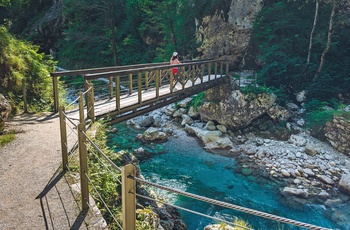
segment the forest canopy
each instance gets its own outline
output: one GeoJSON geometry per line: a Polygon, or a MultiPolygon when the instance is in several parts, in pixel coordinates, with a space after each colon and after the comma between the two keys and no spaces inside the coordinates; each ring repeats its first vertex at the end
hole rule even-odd
{"type": "MultiPolygon", "coordinates": [[[[32,0],[0,0],[0,23],[19,39],[26,40],[38,46],[37,52],[51,55],[58,61],[57,65],[65,69],[74,69],[168,61],[172,52],[176,50],[183,59],[193,59],[201,55],[199,47],[203,44],[197,39],[196,34],[203,18],[220,12],[224,21],[228,20],[232,0],[171,0],[167,1],[153,0],[142,1],[136,0],[107,0],[99,3],[93,0],[54,0],[50,1],[32,0]]],[[[258,15],[253,28],[249,50],[256,64],[255,66],[244,66],[244,68],[253,68],[257,71],[259,84],[277,90],[285,100],[295,99],[295,94],[306,89],[308,101],[316,100],[324,101],[333,106],[349,101],[350,83],[349,69],[350,49],[350,23],[346,14],[340,12],[339,1],[325,3],[318,0],[310,1],[274,1],[264,1],[264,7],[258,15]]]]}

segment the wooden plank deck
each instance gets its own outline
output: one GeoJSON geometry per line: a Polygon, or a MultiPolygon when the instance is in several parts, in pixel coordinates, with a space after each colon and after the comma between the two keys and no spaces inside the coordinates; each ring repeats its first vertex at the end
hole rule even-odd
{"type": "MultiPolygon", "coordinates": [[[[131,94],[121,95],[120,98],[120,109],[118,113],[116,105],[116,97],[109,99],[105,100],[95,101],[94,109],[95,113],[95,117],[99,118],[106,117],[111,114],[114,116],[126,114],[130,117],[134,117],[133,112],[137,117],[140,113],[142,114],[141,110],[149,111],[158,108],[155,104],[160,101],[163,106],[170,104],[178,100],[197,94],[199,89],[201,91],[208,89],[209,88],[205,86],[210,83],[210,88],[217,85],[222,84],[226,76],[216,75],[216,77],[213,73],[210,77],[210,82],[208,75],[203,76],[203,84],[200,78],[197,79],[193,85],[192,81],[187,81],[183,88],[180,82],[178,82],[175,84],[173,92],[170,91],[170,85],[168,84],[164,85],[159,88],[159,95],[160,96],[156,97],[156,88],[151,88],[147,90],[142,90],[142,101],[141,105],[138,100],[139,100],[138,92],[137,90],[131,94]]],[[[66,112],[71,118],[75,119],[79,119],[79,109],[74,109],[66,112]]],[[[87,112],[85,107],[84,113],[86,117],[87,112]]]]}

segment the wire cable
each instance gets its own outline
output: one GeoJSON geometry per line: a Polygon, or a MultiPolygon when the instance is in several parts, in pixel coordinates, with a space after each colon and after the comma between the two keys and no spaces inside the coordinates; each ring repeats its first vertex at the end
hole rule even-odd
{"type": "Polygon", "coordinates": [[[98,147],[87,135],[83,130],[82,132],[84,135],[94,147],[111,165],[120,172],[122,172],[122,169],[115,164],[110,158],[106,156],[100,148],[98,148],[98,147]]]}
{"type": "Polygon", "coordinates": [[[208,218],[213,219],[220,222],[224,222],[230,225],[233,225],[239,227],[243,229],[251,230],[255,230],[254,229],[239,225],[222,219],[215,217],[211,216],[201,213],[188,209],[178,206],[170,204],[158,199],[156,199],[139,194],[136,193],[135,195],[138,197],[139,197],[153,201],[161,203],[178,209],[192,213],[198,215],[208,218]]]}
{"type": "Polygon", "coordinates": [[[117,177],[116,178],[114,174],[107,166],[101,159],[102,158],[98,157],[98,155],[93,152],[95,151],[90,150],[90,153],[91,151],[93,155],[97,158],[100,163],[101,161],[101,163],[111,174],[113,178],[119,182],[119,184],[123,184],[122,183],[117,177]]]}
{"type": "Polygon", "coordinates": [[[86,176],[93,188],[99,197],[101,201],[104,205],[108,211],[109,213],[112,217],[118,226],[119,227],[122,229],[123,229],[120,225],[118,221],[117,221],[112,213],[105,202],[100,194],[97,190],[93,183],[92,182],[89,176],[85,173],[86,176]]]}
{"type": "Polygon", "coordinates": [[[297,226],[314,230],[330,230],[330,229],[310,224],[309,224],[294,220],[263,212],[251,209],[236,205],[224,202],[201,196],[182,191],[153,183],[140,178],[129,175],[128,177],[134,179],[139,182],[142,183],[150,185],[161,189],[182,195],[191,198],[202,201],[219,206],[239,211],[269,219],[285,223],[297,226]]]}

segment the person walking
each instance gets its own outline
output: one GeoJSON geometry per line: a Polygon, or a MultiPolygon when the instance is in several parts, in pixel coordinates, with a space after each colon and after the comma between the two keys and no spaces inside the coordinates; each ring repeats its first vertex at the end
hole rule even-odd
{"type": "MultiPolygon", "coordinates": [[[[182,63],[178,60],[178,53],[176,52],[174,52],[170,60],[170,65],[177,65],[182,63]]],[[[173,69],[172,67],[173,74],[176,75],[177,75],[179,69],[178,67],[174,67],[173,69]]]]}

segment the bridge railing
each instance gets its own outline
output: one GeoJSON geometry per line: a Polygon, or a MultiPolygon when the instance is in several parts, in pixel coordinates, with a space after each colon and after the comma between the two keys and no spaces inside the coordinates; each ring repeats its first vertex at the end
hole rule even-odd
{"type": "Polygon", "coordinates": [[[89,74],[85,74],[85,79],[89,82],[98,79],[112,79],[110,90],[111,98],[116,97],[114,109],[109,108],[101,112],[105,116],[113,116],[124,113],[127,111],[134,110],[150,105],[154,106],[156,101],[160,101],[167,97],[183,94],[189,94],[194,91],[190,87],[202,85],[204,91],[207,84],[215,85],[214,79],[219,84],[218,78],[222,79],[228,75],[229,63],[223,60],[201,60],[199,61],[194,61],[177,65],[167,65],[140,67],[131,69],[89,74]],[[126,96],[130,102],[133,98],[137,102],[129,103],[120,104],[123,98],[125,102],[126,96]],[[178,73],[176,74],[171,70],[178,67],[178,73]]]}
{"type": "MultiPolygon", "coordinates": [[[[74,80],[75,79],[80,79],[84,86],[84,90],[88,88],[85,80],[84,82],[84,76],[87,74],[91,74],[109,72],[134,69],[137,68],[151,67],[154,66],[168,66],[170,62],[162,62],[160,63],[151,63],[131,65],[121,66],[117,66],[97,68],[86,69],[74,70],[66,70],[53,72],[50,74],[52,78],[53,84],[53,88],[54,106],[55,112],[58,112],[59,107],[60,103],[59,100],[58,79],[61,77],[69,77],[74,80]]],[[[113,77],[108,78],[104,78],[108,81],[110,96],[109,94],[109,98],[113,98],[113,77]]],[[[190,63],[197,62],[196,60],[187,60],[182,63],[190,63]]],[[[208,59],[202,60],[203,61],[210,60],[208,59]]]]}

